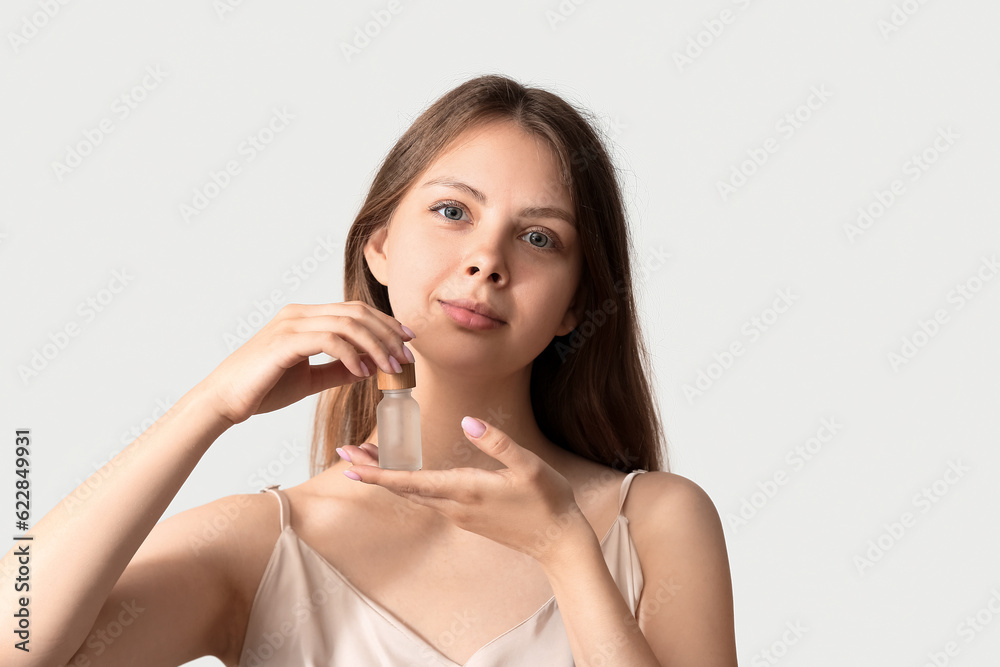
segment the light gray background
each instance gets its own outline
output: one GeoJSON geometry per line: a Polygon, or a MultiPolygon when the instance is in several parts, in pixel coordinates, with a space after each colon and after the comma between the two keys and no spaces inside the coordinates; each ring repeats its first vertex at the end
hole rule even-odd
{"type": "MultiPolygon", "coordinates": [[[[14,428],[33,429],[33,522],[39,519],[154,419],[232,351],[225,339],[274,289],[282,289],[281,303],[341,301],[343,239],[380,159],[419,112],[444,92],[476,74],[499,72],[558,93],[600,115],[622,169],[636,244],[640,301],[674,468],[710,493],[726,525],[742,665],[922,664],[953,640],[958,651],[947,664],[983,665],[1000,653],[999,549],[996,531],[1000,282],[984,260],[1000,260],[997,198],[997,4],[988,2],[845,1],[655,2],[399,2],[400,11],[350,61],[341,50],[388,3],[244,2],[223,13],[213,1],[70,3],[46,18],[37,2],[16,0],[2,9],[0,59],[0,278],[3,320],[2,436],[12,445],[14,428]],[[178,209],[234,158],[242,169],[202,213],[185,222],[178,209]],[[252,162],[239,152],[240,143],[266,126],[276,107],[295,117],[252,162]],[[114,127],[77,167],[60,178],[53,166],[107,117],[114,127]],[[903,188],[882,216],[851,240],[845,228],[898,178],[903,188]],[[725,200],[716,187],[771,137],[769,159],[725,200]],[[18,371],[74,321],[81,329],[28,381],[18,371]],[[132,278],[89,322],[77,307],[106,290],[116,270],[132,278]],[[794,298],[755,341],[743,326],[766,312],[781,290],[794,298]],[[115,100],[141,85],[148,67],[164,73],[124,119],[115,100]],[[818,434],[827,438],[803,466],[788,457],[818,434]],[[703,371],[714,376],[710,387],[691,401],[683,393],[703,371]],[[922,345],[906,364],[891,364],[905,337],[922,345]],[[702,52],[681,68],[675,60],[701,32],[702,52]],[[309,265],[320,239],[337,246],[333,258],[309,265]],[[285,281],[286,272],[304,264],[315,270],[299,286],[285,281]],[[873,541],[889,547],[878,562],[859,567],[873,541]],[[744,348],[726,369],[711,366],[735,342],[744,348]],[[936,160],[914,181],[911,159],[925,153],[936,160]],[[716,37],[705,26],[726,9],[731,20],[716,37]],[[915,519],[897,539],[888,531],[907,511],[915,519]],[[795,112],[804,119],[791,137],[778,123],[795,112]],[[959,307],[958,285],[979,290],[959,307]],[[839,424],[832,438],[820,430],[824,419],[839,424]],[[964,624],[979,613],[980,631],[964,624]],[[942,310],[943,325],[925,325],[942,310]]],[[[228,495],[306,480],[313,398],[277,413],[256,417],[226,433],[205,456],[164,516],[228,495]]],[[[13,455],[7,446],[0,467],[10,485],[13,455]]]]}

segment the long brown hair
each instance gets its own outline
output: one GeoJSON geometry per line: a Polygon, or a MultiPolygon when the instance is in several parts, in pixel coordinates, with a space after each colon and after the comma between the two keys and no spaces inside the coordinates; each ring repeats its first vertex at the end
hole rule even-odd
{"type": "MultiPolygon", "coordinates": [[[[369,237],[387,224],[400,201],[419,176],[465,130],[494,121],[507,121],[548,142],[561,166],[561,182],[570,189],[584,257],[577,299],[583,317],[572,333],[555,337],[533,362],[530,381],[531,405],[539,428],[550,441],[583,457],[624,472],[636,469],[669,470],[667,448],[650,383],[652,372],[636,313],[630,256],[631,240],[616,172],[592,114],[543,89],[526,87],[501,75],[486,75],[469,80],[443,95],[418,117],[386,156],[348,233],[345,249],[344,301],[362,301],[392,315],[387,289],[373,277],[363,253],[369,237]]],[[[316,409],[311,450],[311,477],[339,460],[334,448],[343,444],[361,444],[376,426],[376,405],[382,396],[373,377],[321,392],[316,409]]]]}

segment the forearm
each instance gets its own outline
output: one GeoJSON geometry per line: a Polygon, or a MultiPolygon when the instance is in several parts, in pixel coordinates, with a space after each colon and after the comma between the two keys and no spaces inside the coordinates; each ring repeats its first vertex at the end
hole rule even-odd
{"type": "Polygon", "coordinates": [[[554,554],[548,563],[542,563],[554,592],[559,609],[569,640],[575,663],[578,667],[601,665],[605,667],[661,667],[627,605],[608,568],[600,544],[590,525],[586,524],[579,527],[560,544],[560,554],[554,554]]]}
{"type": "MultiPolygon", "coordinates": [[[[19,540],[0,562],[0,616],[11,620],[19,597],[30,598],[32,651],[57,653],[81,645],[123,571],[210,445],[231,425],[208,404],[205,391],[196,385],[146,431],[56,505],[27,534],[32,540],[19,540]],[[18,551],[27,548],[30,575],[28,591],[15,590],[19,564],[18,551]]],[[[13,641],[9,636],[1,653],[5,656],[13,641]]]]}

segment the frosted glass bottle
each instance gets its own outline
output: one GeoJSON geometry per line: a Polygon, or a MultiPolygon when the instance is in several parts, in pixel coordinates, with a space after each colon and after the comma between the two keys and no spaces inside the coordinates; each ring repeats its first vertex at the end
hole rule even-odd
{"type": "Polygon", "coordinates": [[[415,385],[415,368],[413,363],[401,364],[402,372],[394,374],[384,373],[381,369],[377,370],[378,389],[382,390],[383,396],[376,408],[379,467],[385,469],[416,471],[422,469],[422,456],[419,406],[412,396],[412,389],[415,385]]]}

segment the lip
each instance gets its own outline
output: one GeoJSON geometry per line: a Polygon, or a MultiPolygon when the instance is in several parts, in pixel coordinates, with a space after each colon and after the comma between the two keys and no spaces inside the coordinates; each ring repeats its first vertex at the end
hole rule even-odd
{"type": "Polygon", "coordinates": [[[448,301],[438,300],[442,308],[449,317],[458,324],[470,329],[481,330],[497,329],[503,326],[505,322],[494,317],[472,310],[471,307],[492,312],[486,306],[467,300],[460,300],[448,301]]]}

